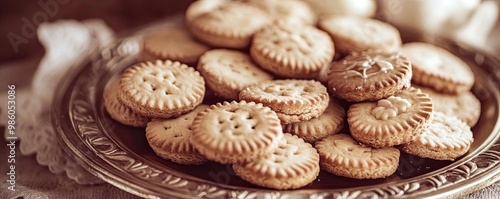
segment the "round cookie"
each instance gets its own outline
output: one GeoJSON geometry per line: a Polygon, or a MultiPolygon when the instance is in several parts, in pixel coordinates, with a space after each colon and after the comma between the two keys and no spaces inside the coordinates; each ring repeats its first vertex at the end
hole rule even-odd
{"type": "Polygon", "coordinates": [[[345,58],[330,65],[328,79],[328,86],[332,94],[337,97],[351,102],[372,101],[383,99],[396,94],[402,90],[410,87],[412,75],[412,66],[409,60],[398,53],[390,53],[378,51],[366,51],[358,53],[353,53],[345,58]]]}
{"type": "Polygon", "coordinates": [[[231,163],[242,163],[256,160],[270,154],[278,145],[279,141],[283,138],[283,134],[279,119],[274,112],[260,104],[252,102],[239,101],[241,102],[232,101],[232,102],[217,103],[204,111],[199,113],[195,118],[192,125],[192,135],[190,139],[191,144],[202,154],[208,159],[222,164],[231,163]]]}
{"type": "Polygon", "coordinates": [[[344,121],[346,113],[344,108],[340,105],[338,101],[334,99],[330,99],[330,103],[324,112],[317,118],[306,121],[288,124],[283,124],[283,132],[293,134],[298,136],[306,141],[306,142],[313,143],[326,137],[330,135],[338,133],[342,129],[344,125],[344,121]]]}
{"type": "Polygon", "coordinates": [[[219,6],[209,12],[206,12],[200,15],[191,21],[187,21],[189,27],[194,36],[204,43],[214,47],[220,47],[236,49],[246,49],[250,44],[252,36],[258,31],[270,23],[269,16],[259,9],[250,5],[235,1],[231,1],[219,6]]]}
{"type": "Polygon", "coordinates": [[[289,25],[279,24],[271,26],[265,28],[255,34],[250,49],[250,54],[254,61],[264,69],[269,71],[276,75],[283,77],[304,79],[316,77],[323,66],[332,62],[334,55],[334,45],[329,35],[313,26],[307,25],[289,25]]]}
{"type": "Polygon", "coordinates": [[[319,117],[325,110],[329,102],[329,97],[325,86],[324,86],[319,82],[312,80],[273,80],[252,85],[240,92],[239,96],[240,100],[252,101],[263,104],[269,107],[276,112],[282,124],[286,124],[310,120],[319,117]]]}
{"type": "Polygon", "coordinates": [[[156,118],[169,118],[178,116],[191,111],[202,102],[205,91],[204,80],[202,76],[193,68],[181,63],[168,60],[164,61],[157,60],[156,62],[144,62],[127,68],[121,76],[120,81],[120,89],[119,98],[125,105],[129,107],[135,112],[147,117],[156,118]]]}
{"type": "Polygon", "coordinates": [[[345,54],[369,50],[379,50],[391,52],[397,51],[400,47],[402,43],[400,35],[398,30],[390,24],[374,19],[355,16],[332,15],[323,17],[319,21],[319,28],[329,33],[335,44],[336,50],[345,54]]]}
{"type": "Polygon", "coordinates": [[[297,136],[285,133],[284,135],[284,139],[274,151],[268,157],[242,164],[234,164],[233,169],[236,174],[243,179],[253,184],[264,187],[283,190],[284,189],[296,189],[307,185],[314,181],[318,175],[320,170],[319,163],[319,156],[315,148],[297,136]]]}
{"type": "Polygon", "coordinates": [[[173,119],[154,119],[146,125],[146,138],[150,146],[157,155],[164,159],[170,160],[175,163],[189,165],[197,165],[205,163],[208,160],[195,149],[190,142],[192,121],[198,113],[203,111],[210,106],[206,105],[200,105],[192,111],[173,119]]]}
{"type": "Polygon", "coordinates": [[[354,104],[349,107],[347,115],[347,119],[350,129],[352,137],[364,144],[377,148],[395,146],[409,142],[422,133],[432,119],[433,109],[433,104],[430,97],[418,89],[410,88],[388,98],[379,100],[378,102],[367,102],[354,104]]]}
{"type": "Polygon", "coordinates": [[[408,43],[403,45],[400,52],[411,60],[413,67],[413,82],[433,89],[439,92],[454,94],[469,91],[473,86],[475,79],[474,75],[468,64],[456,56],[444,49],[431,44],[414,42],[416,43],[408,43]]]}
{"type": "Polygon", "coordinates": [[[465,122],[472,127],[476,124],[479,119],[481,112],[481,103],[472,92],[468,91],[453,95],[441,93],[437,92],[432,89],[423,87],[416,87],[422,90],[422,92],[429,94],[429,97],[431,97],[434,105],[434,110],[445,113],[447,115],[453,115],[465,122]]]}
{"type": "Polygon", "coordinates": [[[435,112],[433,119],[428,128],[419,136],[411,142],[401,146],[402,150],[410,154],[416,155],[420,157],[438,160],[448,160],[452,161],[466,153],[469,149],[473,141],[473,134],[469,126],[459,119],[451,115],[446,115],[440,112],[435,112]]]}
{"type": "Polygon", "coordinates": [[[111,118],[123,124],[128,126],[139,127],[145,127],[150,120],[149,118],[145,117],[134,112],[128,107],[122,104],[118,99],[119,92],[120,88],[118,80],[115,80],[105,89],[103,94],[104,100],[104,106],[111,118]]]}
{"type": "Polygon", "coordinates": [[[246,54],[239,51],[222,49],[216,49],[207,52],[201,57],[197,67],[198,70],[205,79],[208,87],[219,96],[228,99],[237,100],[240,92],[246,87],[256,83],[273,79],[274,77],[254,64],[249,55],[246,54]]]}
{"type": "Polygon", "coordinates": [[[190,4],[186,10],[185,15],[186,20],[188,23],[193,20],[197,18],[199,16],[205,13],[210,12],[215,9],[222,5],[227,3],[231,1],[229,0],[195,0],[190,4]]]}
{"type": "Polygon", "coordinates": [[[346,134],[336,134],[327,137],[320,141],[316,142],[315,147],[317,149],[320,156],[320,164],[323,169],[335,175],[358,179],[371,179],[384,178],[390,176],[397,170],[399,163],[400,152],[398,149],[391,147],[377,149],[358,144],[353,138],[346,134]]]}
{"type": "Polygon", "coordinates": [[[177,61],[188,64],[192,64],[196,63],[201,55],[210,49],[208,46],[198,42],[192,37],[188,30],[182,27],[171,27],[150,32],[144,35],[143,42],[143,49],[141,53],[141,61],[154,61],[158,59],[177,61]]]}
{"type": "Polygon", "coordinates": [[[275,23],[279,23],[296,24],[294,23],[315,25],[317,20],[316,13],[312,10],[308,4],[301,0],[246,0],[244,1],[259,8],[267,13],[273,19],[275,23]]]}

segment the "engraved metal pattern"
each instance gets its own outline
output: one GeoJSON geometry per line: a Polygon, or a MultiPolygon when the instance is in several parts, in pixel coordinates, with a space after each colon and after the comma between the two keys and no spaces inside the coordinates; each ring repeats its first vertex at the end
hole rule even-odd
{"type": "MultiPolygon", "coordinates": [[[[434,174],[379,186],[355,189],[331,189],[312,191],[306,190],[279,191],[264,189],[259,190],[253,189],[246,190],[240,187],[229,186],[205,181],[174,172],[168,168],[155,165],[150,165],[138,159],[118,146],[107,133],[101,131],[100,125],[107,125],[103,122],[99,123],[96,117],[95,100],[97,82],[102,79],[104,73],[114,70],[114,64],[125,62],[129,62],[138,51],[133,45],[137,38],[127,38],[109,46],[92,56],[87,64],[83,64],[68,77],[59,90],[59,95],[54,105],[52,116],[58,133],[64,143],[65,149],[87,169],[107,181],[129,192],[148,198],[167,197],[200,198],[267,198],[271,199],[294,198],[326,199],[335,198],[402,198],[432,196],[438,193],[444,192],[445,188],[461,189],[463,183],[474,180],[485,181],[489,177],[500,174],[500,153],[499,126],[498,122],[487,143],[483,144],[484,151],[479,153],[475,156],[463,159],[434,174]]],[[[496,66],[489,71],[500,71],[499,63],[480,54],[476,54],[476,63],[481,66],[489,67],[496,66]]],[[[497,86],[500,84],[500,72],[492,73],[497,86]]],[[[460,48],[460,52],[470,53],[470,51],[460,48]]]]}

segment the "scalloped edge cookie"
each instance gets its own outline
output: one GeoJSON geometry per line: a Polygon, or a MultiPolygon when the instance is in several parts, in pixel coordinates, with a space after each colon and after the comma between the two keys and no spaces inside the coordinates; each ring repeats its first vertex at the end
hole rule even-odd
{"type": "Polygon", "coordinates": [[[122,102],[120,102],[118,98],[120,87],[118,78],[112,82],[104,91],[103,96],[103,100],[105,109],[112,119],[120,123],[128,126],[137,127],[145,127],[150,120],[150,118],[141,115],[132,111],[129,107],[125,106],[122,102]]]}

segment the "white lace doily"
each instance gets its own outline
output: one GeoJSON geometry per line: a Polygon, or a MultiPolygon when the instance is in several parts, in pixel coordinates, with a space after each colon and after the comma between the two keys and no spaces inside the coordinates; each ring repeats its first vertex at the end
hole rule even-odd
{"type": "MultiPolygon", "coordinates": [[[[52,98],[59,82],[69,69],[89,54],[94,49],[106,42],[112,41],[114,34],[112,30],[106,26],[104,22],[100,20],[87,20],[82,22],[71,20],[62,20],[52,23],[41,24],[38,28],[37,33],[39,40],[45,48],[46,52],[35,73],[30,88],[16,90],[16,135],[20,141],[19,146],[22,155],[29,155],[36,154],[37,162],[42,165],[48,166],[51,172],[58,174],[65,172],[68,177],[80,184],[93,184],[102,183],[103,181],[89,173],[80,166],[64,152],[60,145],[52,125],[50,113],[52,98]]],[[[6,111],[1,111],[1,119],[2,125],[6,126],[7,116],[6,111]]],[[[0,99],[7,99],[7,93],[2,93],[0,99]]],[[[1,107],[2,110],[6,110],[6,107],[1,107]]]]}

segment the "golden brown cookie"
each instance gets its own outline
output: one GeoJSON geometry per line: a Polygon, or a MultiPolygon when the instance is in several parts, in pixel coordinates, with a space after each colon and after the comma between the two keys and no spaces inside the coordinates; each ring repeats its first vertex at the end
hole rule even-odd
{"type": "Polygon", "coordinates": [[[209,47],[195,40],[191,35],[188,30],[183,27],[170,27],[150,32],[144,35],[143,42],[143,49],[141,53],[141,60],[144,61],[167,60],[178,61],[182,63],[191,64],[196,63],[201,55],[210,49],[209,47]]]}
{"type": "Polygon", "coordinates": [[[419,136],[411,142],[401,146],[402,150],[410,154],[416,155],[420,157],[441,160],[448,160],[452,161],[463,155],[469,150],[470,146],[474,140],[473,138],[473,134],[469,126],[455,116],[449,115],[439,112],[435,112],[433,119],[428,128],[419,136]]]}
{"type": "Polygon", "coordinates": [[[422,133],[432,119],[433,109],[433,105],[431,99],[428,94],[422,93],[419,89],[411,88],[403,91],[393,96],[373,102],[356,103],[350,106],[348,110],[347,117],[352,137],[364,144],[377,148],[395,146],[409,142],[422,133]]]}
{"type": "Polygon", "coordinates": [[[114,80],[104,91],[103,95],[104,97],[104,106],[110,117],[122,124],[135,127],[145,127],[150,120],[149,118],[145,117],[134,112],[129,108],[121,103],[118,99],[119,91],[120,91],[119,80],[114,80]]]}
{"type": "Polygon", "coordinates": [[[195,19],[202,14],[210,12],[218,7],[231,1],[232,0],[195,0],[190,4],[186,10],[185,15],[186,20],[188,23],[193,20],[195,19]]]}
{"type": "Polygon", "coordinates": [[[158,156],[176,163],[188,165],[197,165],[205,163],[207,159],[197,151],[193,147],[190,142],[192,121],[198,113],[203,111],[210,106],[207,105],[200,105],[195,109],[188,113],[173,119],[154,119],[146,125],[146,139],[153,150],[158,156]]]}
{"type": "Polygon", "coordinates": [[[219,6],[209,12],[205,12],[194,19],[190,21],[187,21],[189,27],[194,36],[203,42],[214,47],[220,47],[236,49],[246,49],[250,44],[252,36],[258,31],[266,26],[270,23],[269,16],[259,9],[255,7],[235,1],[231,1],[219,6]]]}
{"type": "Polygon", "coordinates": [[[413,77],[412,81],[416,83],[433,89],[440,92],[452,94],[460,93],[468,91],[472,88],[475,79],[473,73],[468,64],[445,49],[430,44],[417,42],[415,43],[408,43],[403,45],[400,52],[411,60],[413,67],[413,77]]]}
{"type": "Polygon", "coordinates": [[[481,112],[481,103],[472,92],[468,91],[453,95],[449,94],[441,93],[437,92],[432,89],[424,87],[416,86],[424,92],[428,94],[432,99],[434,106],[434,110],[445,113],[447,115],[453,115],[465,122],[472,127],[476,124],[479,119],[481,112]]]}
{"type": "Polygon", "coordinates": [[[261,103],[275,111],[283,124],[305,121],[318,117],[324,112],[329,102],[329,97],[325,87],[319,82],[312,80],[293,80],[276,80],[263,82],[252,85],[243,90],[239,95],[240,100],[253,101],[257,103],[261,103]]]}
{"type": "Polygon", "coordinates": [[[145,116],[153,118],[167,118],[176,117],[185,113],[189,112],[199,105],[203,99],[205,91],[204,80],[202,76],[193,68],[181,63],[168,60],[164,61],[158,60],[154,62],[143,62],[128,68],[124,72],[121,76],[120,81],[120,89],[119,98],[126,106],[131,108],[133,111],[145,116]]]}
{"type": "Polygon", "coordinates": [[[323,66],[332,62],[334,54],[334,46],[332,41],[328,34],[312,26],[306,25],[282,25],[274,25],[263,29],[255,34],[250,49],[250,55],[261,67],[281,77],[303,79],[316,77],[323,66]]]}
{"type": "Polygon", "coordinates": [[[242,164],[234,164],[233,169],[238,176],[247,181],[253,184],[264,187],[276,189],[296,189],[307,185],[314,181],[318,175],[320,170],[319,163],[319,156],[315,148],[297,136],[289,134],[284,134],[284,139],[274,151],[268,157],[242,164]]]}
{"type": "Polygon", "coordinates": [[[317,118],[306,121],[288,124],[283,124],[283,132],[293,134],[298,136],[306,141],[306,142],[313,143],[326,137],[330,135],[338,133],[342,129],[344,125],[344,121],[346,113],[344,108],[340,105],[338,101],[334,99],[330,99],[329,105],[323,113],[317,118]]]}
{"type": "Polygon", "coordinates": [[[208,87],[217,95],[226,99],[237,100],[240,92],[246,87],[256,83],[273,79],[273,76],[269,74],[256,65],[251,59],[250,56],[239,51],[222,49],[216,49],[207,52],[201,57],[197,67],[198,70],[205,79],[208,87]]]}
{"type": "Polygon", "coordinates": [[[320,156],[320,164],[323,169],[335,175],[358,179],[371,179],[384,178],[390,176],[397,170],[399,162],[400,152],[398,149],[391,147],[377,149],[358,144],[353,138],[346,134],[336,134],[327,137],[320,141],[316,142],[315,147],[317,149],[320,156]]]}
{"type": "Polygon", "coordinates": [[[299,0],[246,0],[244,1],[259,8],[267,13],[272,19],[276,23],[296,24],[297,23],[302,24],[306,24],[315,25],[317,20],[316,13],[312,10],[308,4],[303,1],[299,0]]]}
{"type": "Polygon", "coordinates": [[[337,97],[351,102],[372,101],[383,99],[398,93],[402,90],[410,87],[412,75],[412,66],[409,60],[398,53],[390,53],[378,51],[366,51],[359,53],[353,53],[341,60],[332,63],[329,69],[328,82],[328,86],[332,94],[337,97]]]}
{"type": "Polygon", "coordinates": [[[397,51],[400,47],[402,43],[400,35],[398,30],[390,24],[374,19],[355,16],[330,15],[322,17],[319,21],[319,28],[329,33],[333,40],[338,51],[347,54],[353,52],[357,52],[369,50],[379,50],[391,52],[397,51]]]}
{"type": "Polygon", "coordinates": [[[283,134],[279,119],[274,112],[260,104],[252,102],[239,101],[241,102],[232,101],[231,103],[227,102],[221,103],[214,105],[197,115],[193,122],[192,129],[192,135],[190,139],[191,144],[202,154],[210,160],[225,164],[226,163],[241,163],[253,161],[269,155],[278,146],[279,140],[283,139],[283,134]]]}

